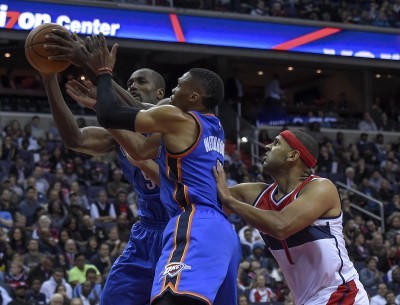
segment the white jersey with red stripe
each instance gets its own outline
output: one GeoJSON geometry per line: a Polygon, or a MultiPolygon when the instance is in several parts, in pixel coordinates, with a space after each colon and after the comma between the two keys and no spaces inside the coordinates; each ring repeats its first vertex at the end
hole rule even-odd
{"type": "MultiPolygon", "coordinates": [[[[348,256],[342,232],[342,213],[334,218],[319,218],[311,225],[284,240],[278,240],[261,232],[263,239],[278,262],[287,283],[293,295],[297,305],[349,304],[365,305],[369,304],[366,292],[359,280],[358,274],[348,256]]],[[[279,188],[276,183],[271,184],[259,195],[254,204],[255,207],[265,210],[279,211],[293,202],[306,184],[320,177],[311,175],[293,191],[277,201],[273,198],[279,188]]]]}

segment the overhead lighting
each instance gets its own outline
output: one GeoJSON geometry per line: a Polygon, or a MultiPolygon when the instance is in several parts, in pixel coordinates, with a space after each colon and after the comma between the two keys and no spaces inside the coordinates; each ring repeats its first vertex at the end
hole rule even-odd
{"type": "Polygon", "coordinates": [[[261,76],[264,75],[264,72],[260,70],[257,72],[257,75],[261,76]]]}
{"type": "Polygon", "coordinates": [[[387,78],[392,78],[391,74],[389,74],[388,73],[387,78]]]}
{"type": "Polygon", "coordinates": [[[248,138],[246,137],[242,137],[241,140],[242,143],[247,143],[248,142],[248,138]]]}
{"type": "Polygon", "coordinates": [[[86,79],[84,75],[83,74],[80,78],[82,81],[86,79]]]}
{"type": "Polygon", "coordinates": [[[9,58],[11,57],[11,53],[6,52],[4,55],[4,57],[9,58]]]}
{"type": "Polygon", "coordinates": [[[294,67],[290,66],[288,67],[288,71],[293,71],[294,69],[294,67]]]}
{"type": "Polygon", "coordinates": [[[316,72],[317,74],[321,74],[322,72],[322,70],[321,69],[317,69],[316,72]]]}
{"type": "Polygon", "coordinates": [[[381,74],[376,74],[375,77],[377,78],[381,78],[381,74]]]}

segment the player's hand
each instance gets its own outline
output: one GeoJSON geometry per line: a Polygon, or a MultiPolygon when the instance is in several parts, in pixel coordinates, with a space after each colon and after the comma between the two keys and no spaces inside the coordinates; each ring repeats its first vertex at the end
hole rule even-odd
{"type": "Polygon", "coordinates": [[[83,84],[82,84],[75,80],[71,80],[73,81],[68,81],[66,85],[65,84],[67,94],[79,104],[84,107],[91,109],[95,109],[94,108],[96,104],[96,94],[97,90],[95,85],[88,81],[83,81],[83,84]]]}
{"type": "Polygon", "coordinates": [[[53,29],[51,33],[47,34],[45,37],[46,41],[50,43],[44,46],[45,49],[54,51],[57,55],[49,56],[48,60],[67,60],[71,62],[74,66],[82,67],[85,63],[87,59],[86,57],[87,53],[82,50],[86,50],[85,42],[75,33],[72,34],[62,30],[58,29],[53,29]]]}
{"type": "Polygon", "coordinates": [[[221,203],[226,203],[231,196],[230,192],[226,183],[226,179],[225,172],[224,172],[222,164],[218,161],[216,166],[212,168],[217,185],[219,199],[223,202],[221,203]]]}
{"type": "Polygon", "coordinates": [[[87,65],[95,74],[102,68],[108,68],[112,71],[114,67],[116,59],[118,44],[114,44],[111,51],[108,49],[104,35],[101,32],[99,36],[94,35],[86,38],[86,45],[87,49],[83,50],[88,58],[87,65]]]}

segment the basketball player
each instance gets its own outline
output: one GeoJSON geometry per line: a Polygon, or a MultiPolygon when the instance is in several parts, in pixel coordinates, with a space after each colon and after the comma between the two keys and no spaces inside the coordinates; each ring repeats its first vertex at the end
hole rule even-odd
{"type": "Polygon", "coordinates": [[[219,120],[212,114],[212,110],[222,100],[224,90],[222,81],[218,75],[206,69],[192,69],[181,77],[171,97],[171,105],[155,107],[147,110],[118,105],[117,99],[112,89],[112,80],[111,75],[116,55],[116,44],[109,53],[104,36],[100,33],[100,39],[93,37],[92,53],[87,55],[87,63],[93,72],[97,72],[97,95],[96,114],[101,125],[111,131],[119,129],[132,135],[131,140],[122,145],[134,159],[146,159],[156,156],[160,150],[160,164],[161,198],[171,217],[164,232],[162,253],[156,269],[152,292],[152,305],[201,305],[210,304],[232,305],[237,303],[236,288],[237,272],[240,259],[240,244],[237,235],[222,210],[217,195],[216,185],[212,172],[212,168],[218,160],[223,162],[224,145],[224,132],[219,120]],[[138,141],[136,132],[152,134],[144,141],[138,141]]]}
{"type": "Polygon", "coordinates": [[[342,216],[340,199],[335,185],[327,179],[310,174],[310,170],[316,163],[318,152],[318,144],[312,137],[302,131],[282,131],[275,139],[273,143],[267,145],[264,160],[264,167],[275,182],[269,186],[263,183],[246,183],[237,185],[228,189],[222,165],[218,164],[214,171],[218,187],[219,197],[225,206],[239,215],[247,222],[259,230],[264,240],[277,260],[295,300],[295,304],[314,305],[352,304],[363,305],[369,304],[367,295],[360,281],[356,270],[349,259],[342,233],[342,216]]]}
{"type": "MultiPolygon", "coordinates": [[[[101,305],[117,304],[124,305],[144,305],[149,304],[156,263],[161,253],[162,245],[162,234],[169,217],[164,207],[160,202],[160,191],[153,181],[146,176],[139,168],[130,164],[124,151],[115,141],[107,130],[99,127],[92,126],[79,129],[73,115],[65,103],[63,98],[55,75],[42,75],[44,84],[55,121],[61,136],[67,147],[76,151],[94,155],[101,155],[117,149],[121,167],[126,178],[134,187],[138,195],[138,212],[141,221],[132,226],[129,242],[121,255],[115,262],[112,267],[101,296],[101,305]]],[[[165,85],[162,76],[150,69],[141,69],[134,72],[128,81],[128,91],[132,96],[126,99],[133,105],[144,108],[149,108],[163,98],[165,85]]],[[[86,94],[96,88],[79,86],[77,82],[68,83],[67,92],[77,101],[89,107],[94,100],[86,94]]]]}

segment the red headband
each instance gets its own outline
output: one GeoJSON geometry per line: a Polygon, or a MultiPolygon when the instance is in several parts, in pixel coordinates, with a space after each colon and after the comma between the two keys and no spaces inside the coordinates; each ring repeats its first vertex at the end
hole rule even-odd
{"type": "Polygon", "coordinates": [[[317,161],[312,155],[309,151],[296,137],[291,131],[287,130],[284,131],[279,134],[285,139],[289,146],[291,146],[294,150],[298,150],[300,153],[300,157],[304,162],[310,169],[315,165],[317,161]]]}

